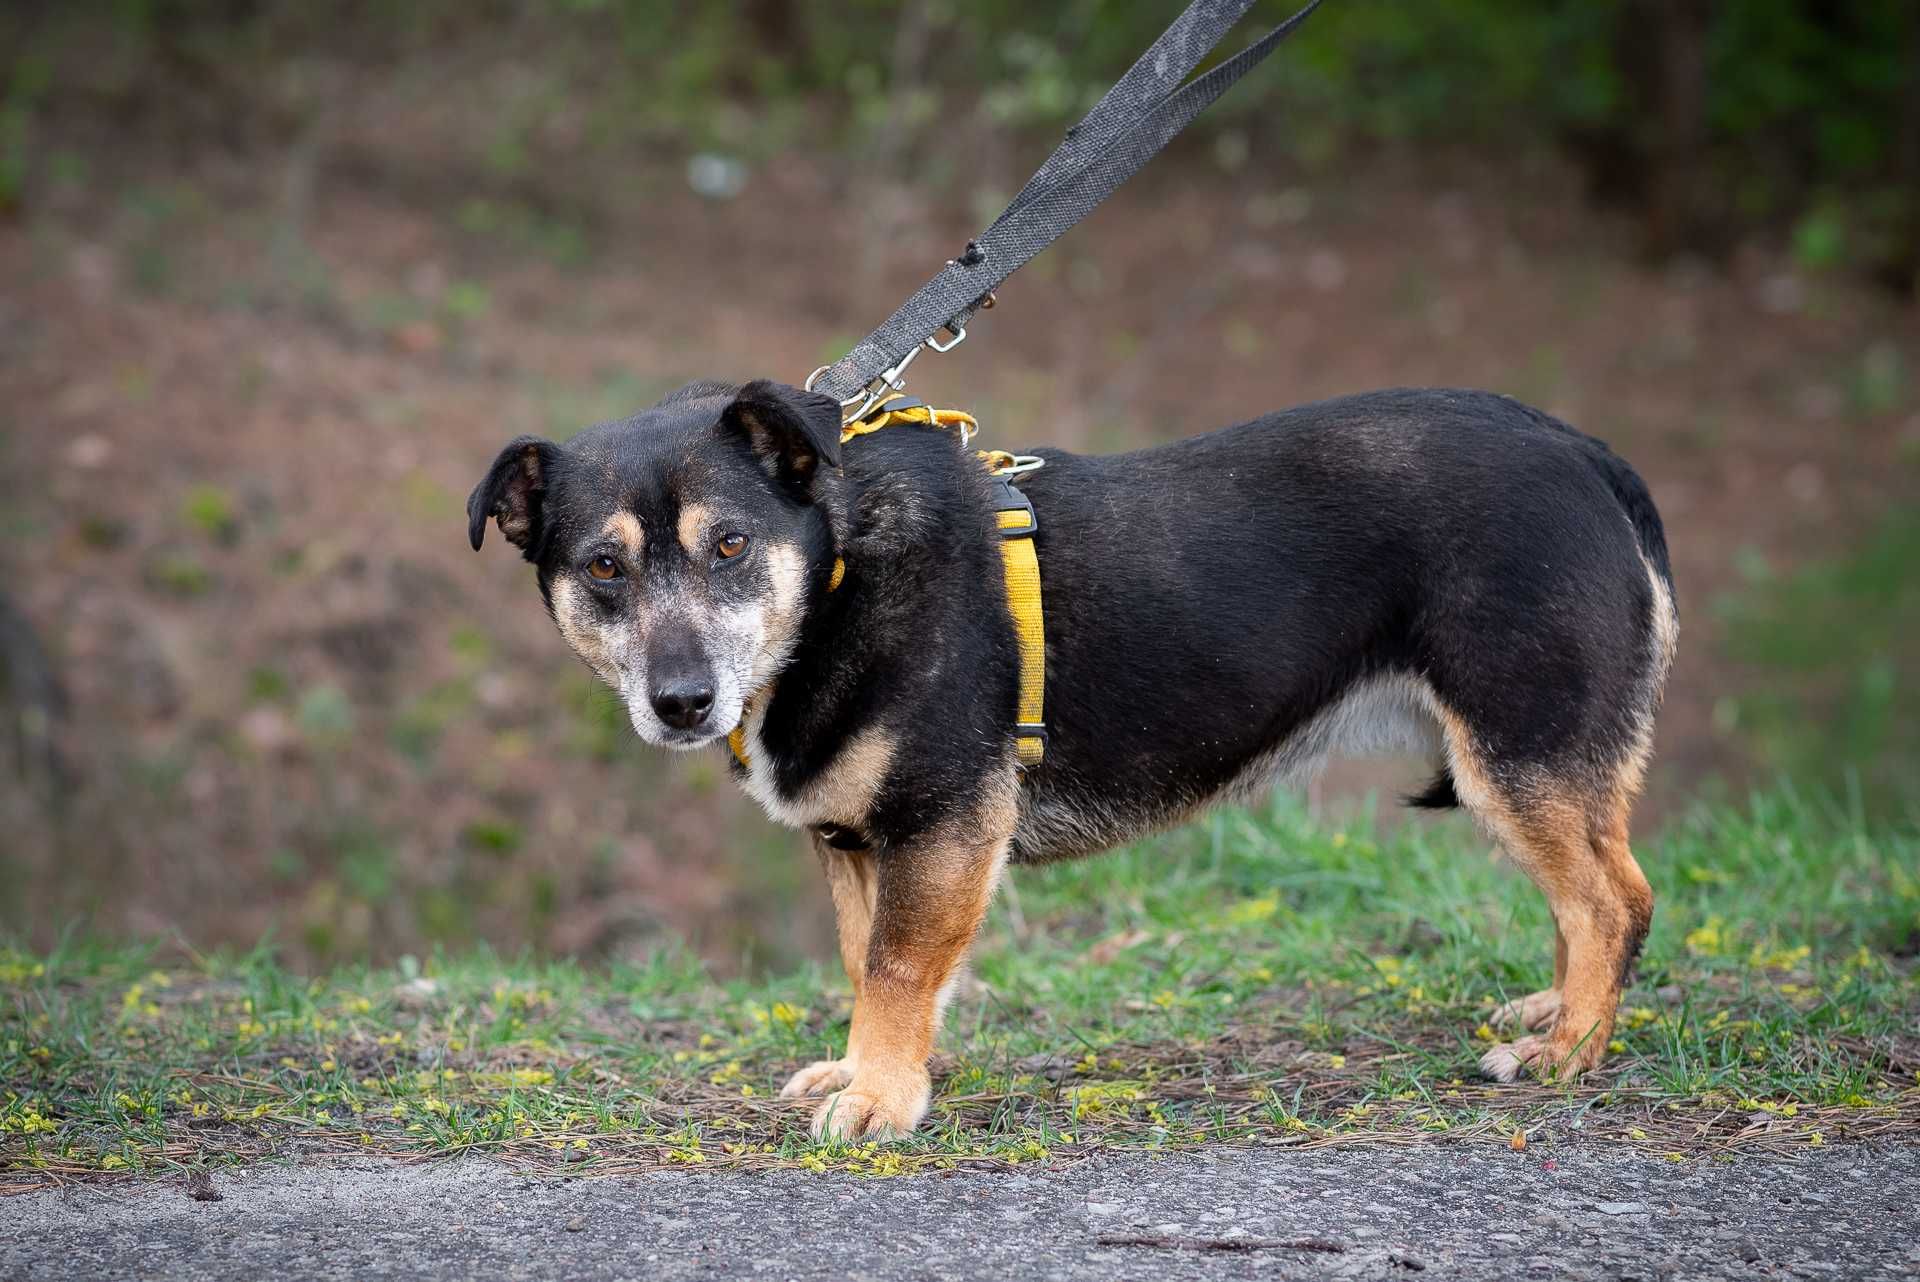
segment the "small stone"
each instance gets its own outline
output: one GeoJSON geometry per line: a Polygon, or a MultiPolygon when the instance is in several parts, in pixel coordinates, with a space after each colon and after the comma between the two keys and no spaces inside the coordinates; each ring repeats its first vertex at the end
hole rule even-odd
{"type": "Polygon", "coordinates": [[[1636,1202],[1602,1202],[1596,1204],[1596,1208],[1600,1213],[1612,1216],[1643,1214],[1649,1213],[1646,1203],[1636,1202]]]}
{"type": "Polygon", "coordinates": [[[1736,1253],[1743,1262],[1751,1264],[1760,1261],[1763,1257],[1763,1253],[1759,1245],[1751,1239],[1744,1239],[1736,1246],[1736,1253]]]}
{"type": "Polygon", "coordinates": [[[580,1214],[569,1219],[565,1225],[565,1232],[582,1232],[586,1226],[586,1218],[580,1214]]]}
{"type": "Polygon", "coordinates": [[[90,470],[98,468],[106,463],[112,454],[112,444],[105,438],[93,433],[85,433],[73,439],[68,448],[67,456],[70,464],[78,468],[90,470]]]}

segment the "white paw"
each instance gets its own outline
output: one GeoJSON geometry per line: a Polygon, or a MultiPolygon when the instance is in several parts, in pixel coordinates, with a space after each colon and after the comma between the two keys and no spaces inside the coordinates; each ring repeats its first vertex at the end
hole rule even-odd
{"type": "Polygon", "coordinates": [[[1534,1067],[1546,1053],[1546,1038],[1529,1036],[1491,1047],[1480,1059],[1480,1069],[1483,1075],[1501,1083],[1513,1083],[1524,1073],[1531,1073],[1534,1067]]]}
{"type": "Polygon", "coordinates": [[[931,1091],[926,1084],[903,1083],[897,1086],[887,1085],[875,1092],[850,1087],[830,1095],[816,1112],[811,1125],[811,1133],[817,1139],[861,1140],[901,1138],[911,1133],[927,1111],[931,1091]]]}
{"type": "Polygon", "coordinates": [[[780,1097],[786,1099],[825,1094],[844,1088],[851,1082],[853,1075],[853,1062],[849,1057],[838,1060],[818,1061],[794,1073],[780,1091],[780,1097]]]}

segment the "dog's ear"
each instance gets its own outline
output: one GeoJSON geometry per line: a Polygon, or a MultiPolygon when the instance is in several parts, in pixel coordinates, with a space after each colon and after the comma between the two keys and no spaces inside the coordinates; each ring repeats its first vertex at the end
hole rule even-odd
{"type": "Polygon", "coordinates": [[[483,480],[472,490],[467,503],[470,542],[475,551],[481,548],[488,518],[496,518],[503,536],[525,552],[535,544],[541,531],[542,509],[553,459],[558,447],[546,440],[521,435],[502,449],[483,480]]]}
{"type": "Polygon", "coordinates": [[[832,397],[767,380],[759,380],[743,385],[721,416],[722,429],[743,433],[756,456],[778,476],[803,491],[808,490],[821,461],[834,468],[840,464],[841,407],[832,397]]]}

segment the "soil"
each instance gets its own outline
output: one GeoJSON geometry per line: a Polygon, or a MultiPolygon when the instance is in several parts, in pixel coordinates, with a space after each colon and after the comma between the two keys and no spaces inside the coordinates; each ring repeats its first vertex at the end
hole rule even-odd
{"type": "MultiPolygon", "coordinates": [[[[679,161],[649,156],[614,174],[562,163],[504,182],[435,144],[460,122],[346,106],[321,147],[267,155],[207,147],[167,153],[87,139],[88,170],[0,228],[0,445],[17,481],[7,507],[4,590],[32,625],[66,694],[47,756],[26,750],[0,797],[12,833],[4,921],[43,945],[76,913],[98,930],[178,934],[201,947],[274,938],[295,956],[390,955],[471,941],[624,957],[681,932],[722,969],[831,954],[827,909],[797,838],[773,830],[726,784],[721,759],[665,758],[634,741],[552,632],[525,566],[500,545],[468,551],[461,503],[499,445],[520,431],[553,436],[633,411],[690,377],[803,376],[874,324],[977,228],[968,192],[859,175],[848,156],[788,152],[754,168],[732,199],[696,195],[679,161]]],[[[1717,780],[1738,784],[1749,762],[1714,710],[1747,677],[1721,657],[1713,605],[1754,557],[1785,566],[1839,547],[1914,492],[1920,410],[1861,391],[1874,369],[1914,362],[1920,318],[1890,298],[1755,246],[1723,265],[1638,262],[1628,238],[1551,165],[1454,157],[1375,157],[1311,178],[1257,153],[1236,173],[1182,144],[1012,283],[959,351],[915,366],[915,393],[976,412],[992,445],[1115,449],[1188,434],[1303,401],[1379,385],[1462,384],[1514,393],[1609,441],[1644,474],[1668,524],[1684,628],[1642,832],[1717,780]]],[[[980,154],[983,180],[1010,191],[1028,162],[1017,148],[980,154]]]]}

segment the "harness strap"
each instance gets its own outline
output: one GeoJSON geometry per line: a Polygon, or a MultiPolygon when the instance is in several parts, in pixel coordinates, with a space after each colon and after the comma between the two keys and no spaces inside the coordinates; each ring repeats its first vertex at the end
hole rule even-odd
{"type": "MultiPolygon", "coordinates": [[[[1019,653],[1019,691],[1016,731],[1017,760],[1022,768],[1035,766],[1044,758],[1046,743],[1044,714],[1045,643],[1042,587],[1034,538],[1038,528],[1037,515],[1030,500],[1010,481],[1016,458],[1001,451],[977,451],[977,456],[988,469],[993,483],[996,526],[1000,532],[1005,586],[1019,653]]],[[[894,395],[876,414],[842,427],[842,443],[892,425],[911,423],[941,427],[960,426],[964,445],[977,428],[977,421],[964,411],[936,409],[920,401],[894,395]]],[[[745,714],[728,736],[729,747],[741,767],[751,769],[745,743],[745,714]]],[[[827,590],[836,590],[844,580],[847,565],[837,556],[827,590]]]]}
{"type": "Polygon", "coordinates": [[[1007,598],[1014,621],[1020,657],[1017,736],[1016,743],[1019,764],[1023,767],[1035,766],[1044,758],[1046,743],[1044,720],[1045,647],[1042,589],[1034,537],[1039,524],[1030,500],[1003,475],[995,474],[996,522],[1000,531],[1007,598]]]}

